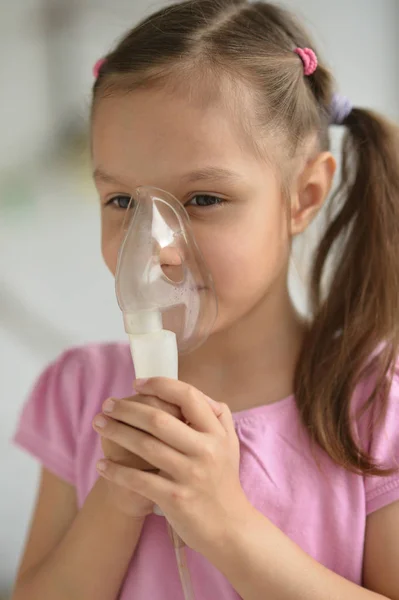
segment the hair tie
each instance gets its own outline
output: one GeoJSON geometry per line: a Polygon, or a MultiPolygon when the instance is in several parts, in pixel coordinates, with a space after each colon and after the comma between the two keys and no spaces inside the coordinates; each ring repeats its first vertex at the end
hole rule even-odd
{"type": "Polygon", "coordinates": [[[351,101],[347,97],[337,93],[333,93],[332,100],[330,106],[330,124],[337,125],[342,125],[343,123],[353,110],[353,105],[351,101]]]}
{"type": "Polygon", "coordinates": [[[318,66],[318,62],[317,57],[313,50],[309,48],[298,48],[300,47],[294,49],[294,53],[296,53],[301,59],[303,64],[304,72],[304,76],[309,76],[313,74],[318,66]]]}
{"type": "Polygon", "coordinates": [[[105,58],[101,58],[97,60],[93,67],[93,76],[97,79],[100,73],[100,71],[106,60],[105,58]]]}

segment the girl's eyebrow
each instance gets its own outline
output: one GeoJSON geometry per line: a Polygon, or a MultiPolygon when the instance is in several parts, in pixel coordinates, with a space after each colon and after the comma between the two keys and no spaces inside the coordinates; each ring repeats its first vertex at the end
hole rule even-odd
{"type": "Polygon", "coordinates": [[[116,176],[110,174],[105,171],[100,167],[98,167],[94,170],[93,175],[93,180],[105,183],[110,183],[122,185],[125,185],[121,179],[116,176]]]}
{"type": "Polygon", "coordinates": [[[236,181],[240,179],[240,175],[238,173],[224,168],[211,166],[205,166],[205,167],[198,169],[186,174],[182,178],[186,183],[191,183],[204,180],[225,181],[236,181]]]}
{"type": "MultiPolygon", "coordinates": [[[[227,181],[236,182],[241,178],[238,173],[222,167],[206,166],[190,172],[181,177],[182,180],[187,183],[191,183],[205,180],[220,181],[227,181]]],[[[124,185],[122,179],[105,171],[101,167],[97,167],[93,173],[94,180],[105,183],[124,185]]]]}

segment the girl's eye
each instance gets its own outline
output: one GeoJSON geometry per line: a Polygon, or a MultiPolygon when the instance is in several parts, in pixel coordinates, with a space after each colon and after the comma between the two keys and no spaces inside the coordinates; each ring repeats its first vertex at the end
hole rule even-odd
{"type": "Polygon", "coordinates": [[[222,198],[212,195],[202,194],[198,194],[193,196],[190,201],[185,206],[204,207],[209,207],[221,205],[225,202],[222,198]]]}
{"type": "Polygon", "coordinates": [[[127,210],[131,201],[131,196],[119,195],[117,195],[110,199],[107,203],[107,205],[110,205],[122,210],[127,210]]]}

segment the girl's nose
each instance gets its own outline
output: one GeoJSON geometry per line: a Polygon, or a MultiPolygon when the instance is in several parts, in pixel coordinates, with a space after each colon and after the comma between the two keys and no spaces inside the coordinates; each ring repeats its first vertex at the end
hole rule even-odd
{"type": "Polygon", "coordinates": [[[172,246],[168,246],[161,249],[159,255],[160,265],[162,270],[166,277],[174,283],[178,283],[182,282],[183,278],[183,261],[178,249],[172,246]]]}

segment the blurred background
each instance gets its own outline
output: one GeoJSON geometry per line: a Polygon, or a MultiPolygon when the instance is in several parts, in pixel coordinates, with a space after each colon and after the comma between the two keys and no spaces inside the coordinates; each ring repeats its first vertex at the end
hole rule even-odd
{"type": "MultiPolygon", "coordinates": [[[[129,26],[165,3],[142,0],[0,0],[0,381],[1,403],[0,438],[0,598],[6,598],[12,583],[34,500],[38,468],[33,460],[10,444],[20,410],[34,380],[43,367],[66,347],[91,341],[124,338],[120,313],[115,299],[112,279],[102,264],[99,243],[99,214],[96,195],[91,179],[87,132],[93,64],[129,26]]],[[[294,9],[305,19],[325,57],[336,75],[341,91],[359,105],[372,107],[395,119],[399,118],[399,0],[286,0],[285,5],[294,9]]],[[[294,286],[294,294],[301,292],[294,286]]]]}

